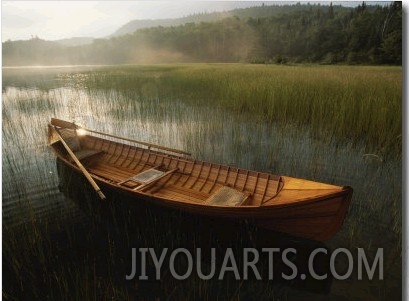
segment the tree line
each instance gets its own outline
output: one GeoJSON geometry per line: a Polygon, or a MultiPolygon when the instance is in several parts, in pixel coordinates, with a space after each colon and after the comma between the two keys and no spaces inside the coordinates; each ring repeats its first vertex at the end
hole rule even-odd
{"type": "Polygon", "coordinates": [[[132,33],[107,39],[97,39],[91,44],[72,47],[67,47],[56,42],[46,41],[36,37],[27,41],[8,41],[3,43],[3,65],[47,65],[70,64],[123,64],[146,63],[195,62],[239,62],[262,63],[312,63],[335,64],[383,64],[402,65],[402,2],[394,2],[387,6],[369,6],[364,3],[354,8],[348,8],[331,4],[326,6],[309,4],[288,6],[281,13],[266,15],[268,9],[274,12],[274,7],[268,6],[241,10],[234,16],[213,22],[187,23],[182,25],[166,27],[160,26],[138,30],[132,33]]]}

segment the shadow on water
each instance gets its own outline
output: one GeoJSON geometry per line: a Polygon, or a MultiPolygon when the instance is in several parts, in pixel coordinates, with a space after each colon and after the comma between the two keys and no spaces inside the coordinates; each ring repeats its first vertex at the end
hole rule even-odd
{"type": "Polygon", "coordinates": [[[73,300],[211,300],[215,298],[245,300],[269,300],[276,298],[287,300],[297,299],[298,294],[319,300],[320,296],[329,292],[332,281],[329,271],[329,250],[323,243],[304,240],[257,228],[251,222],[225,221],[191,215],[158,206],[104,189],[108,198],[105,202],[98,199],[86,180],[57,160],[57,166],[60,182],[60,190],[84,212],[83,219],[71,222],[37,223],[26,224],[12,230],[4,229],[3,272],[7,277],[3,281],[3,296],[5,300],[66,300],[68,295],[73,300]],[[328,251],[327,255],[320,253],[315,256],[313,267],[317,275],[330,275],[325,280],[315,280],[309,272],[308,262],[311,252],[319,247],[328,251]],[[249,266],[247,278],[243,274],[244,248],[252,248],[247,261],[255,261],[254,252],[258,252],[259,258],[254,265],[261,279],[257,280],[255,271],[249,266]],[[152,248],[158,258],[166,252],[158,277],[151,253],[146,252],[146,261],[141,258],[142,248],[152,248]],[[181,252],[170,261],[171,254],[181,247],[193,257],[191,274],[184,280],[176,279],[188,273],[187,257],[181,252]],[[214,276],[205,281],[198,276],[197,268],[205,275],[209,275],[214,267],[214,276]],[[229,248],[233,254],[226,263],[224,273],[221,269],[229,248]],[[289,281],[284,278],[294,273],[295,268],[298,275],[289,281]],[[283,251],[293,247],[294,252],[287,253],[284,259],[283,251]],[[131,276],[135,264],[136,275],[131,276]],[[267,250],[262,248],[270,248],[271,260],[267,250]],[[212,255],[216,262],[212,268],[212,255]],[[145,274],[148,279],[140,279],[145,274]],[[237,274],[233,270],[237,265],[237,274]],[[196,253],[199,247],[201,254],[196,253]],[[303,273],[306,279],[300,278],[303,273]]]}

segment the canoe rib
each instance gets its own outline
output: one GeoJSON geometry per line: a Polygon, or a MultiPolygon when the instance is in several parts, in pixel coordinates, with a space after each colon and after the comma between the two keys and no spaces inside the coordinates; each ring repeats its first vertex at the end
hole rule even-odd
{"type": "Polygon", "coordinates": [[[53,118],[49,128],[49,141],[58,158],[71,168],[80,171],[62,145],[57,142],[56,129],[63,131],[68,135],[76,136],[80,149],[101,154],[90,160],[85,160],[84,165],[95,182],[102,186],[118,192],[132,195],[136,198],[145,199],[157,204],[192,213],[225,218],[251,219],[263,227],[297,236],[320,240],[327,239],[336,233],[341,227],[347,212],[352,195],[352,188],[309,181],[285,176],[281,176],[196,160],[183,156],[187,153],[182,151],[175,152],[170,148],[155,145],[87,129],[88,134],[77,137],[75,131],[81,127],[69,122],[53,118]],[[162,176],[148,183],[137,183],[133,186],[125,184],[129,179],[140,173],[153,168],[159,170],[162,176]],[[218,197],[218,202],[209,201],[223,189],[232,192],[232,199],[221,193],[218,197]],[[240,200],[239,194],[246,195],[242,202],[232,202],[233,196],[240,200]],[[104,134],[108,139],[101,138],[104,134]],[[221,201],[225,197],[225,202],[221,201]]]}

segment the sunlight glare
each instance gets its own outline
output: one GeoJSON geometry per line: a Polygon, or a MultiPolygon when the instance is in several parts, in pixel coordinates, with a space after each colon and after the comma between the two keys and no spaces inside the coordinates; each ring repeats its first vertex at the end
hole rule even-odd
{"type": "Polygon", "coordinates": [[[77,135],[82,136],[86,135],[87,133],[88,132],[84,129],[80,128],[76,130],[77,134],[77,135]]]}

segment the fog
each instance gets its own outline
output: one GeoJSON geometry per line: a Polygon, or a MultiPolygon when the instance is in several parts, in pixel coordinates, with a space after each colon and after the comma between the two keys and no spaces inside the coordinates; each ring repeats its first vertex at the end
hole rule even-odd
{"type": "MultiPolygon", "coordinates": [[[[120,27],[132,20],[161,19],[185,17],[194,14],[227,11],[237,8],[243,8],[263,5],[273,5],[296,4],[296,1],[169,1],[57,1],[9,1],[2,1],[2,41],[13,40],[27,40],[36,36],[45,40],[56,40],[77,37],[85,37],[102,38],[110,35],[120,27]]],[[[339,1],[334,4],[346,6],[358,6],[362,1],[339,1]]],[[[300,1],[304,4],[308,3],[328,5],[328,1],[323,2],[315,1],[300,1]]],[[[365,2],[369,5],[373,4],[388,5],[390,2],[365,2]]]]}
{"type": "Polygon", "coordinates": [[[56,40],[74,37],[92,37],[97,38],[106,37],[131,20],[140,19],[154,19],[177,18],[199,13],[231,10],[235,8],[241,8],[262,5],[261,1],[243,1],[239,2],[233,1],[60,1],[56,2],[48,1],[2,1],[2,41],[13,40],[27,40],[36,36],[45,40],[56,40]]]}

